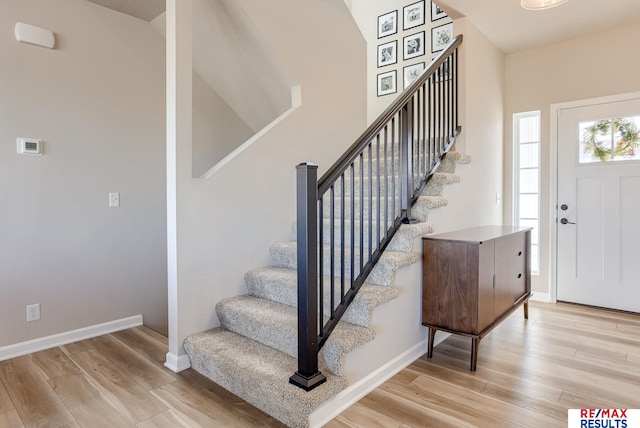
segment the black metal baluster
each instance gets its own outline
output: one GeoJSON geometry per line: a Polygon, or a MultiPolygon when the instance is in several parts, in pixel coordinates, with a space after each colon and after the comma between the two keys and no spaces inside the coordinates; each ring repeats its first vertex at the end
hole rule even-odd
{"type": "Polygon", "coordinates": [[[340,302],[343,303],[344,301],[345,272],[345,206],[345,178],[344,173],[341,176],[341,194],[340,231],[341,244],[340,245],[340,283],[341,295],[340,302]]]}
{"type": "Polygon", "coordinates": [[[428,102],[427,100],[428,112],[427,118],[428,138],[428,145],[429,157],[428,161],[429,169],[433,163],[432,148],[433,143],[432,137],[433,129],[432,116],[433,112],[432,101],[432,75],[426,82],[428,102]]]}
{"type": "MultiPolygon", "coordinates": [[[[388,130],[386,125],[384,129],[384,150],[385,158],[384,156],[385,190],[385,194],[384,217],[384,222],[385,238],[387,237],[389,210],[389,189],[388,160],[389,156],[388,147],[388,130]]],[[[392,160],[393,163],[393,157],[392,160]]]]}
{"type": "Polygon", "coordinates": [[[372,220],[372,206],[373,194],[372,157],[372,147],[371,142],[368,146],[368,159],[369,163],[368,174],[369,183],[368,190],[369,196],[368,201],[368,240],[367,244],[368,252],[368,261],[371,261],[371,257],[373,253],[372,236],[372,229],[373,225],[372,220]]]}
{"type": "Polygon", "coordinates": [[[377,244],[376,246],[379,251],[380,247],[380,241],[381,233],[380,229],[381,211],[381,185],[380,162],[380,134],[378,133],[376,137],[376,163],[377,173],[376,171],[377,179],[377,186],[376,225],[377,235],[376,233],[377,244]]]}
{"type": "Polygon", "coordinates": [[[324,206],[323,201],[323,197],[320,197],[318,201],[318,210],[319,214],[318,221],[318,262],[319,268],[318,268],[319,302],[319,312],[318,314],[320,330],[322,332],[324,312],[324,277],[323,273],[324,263],[324,217],[323,212],[324,206]]]}
{"type": "Polygon", "coordinates": [[[455,108],[455,122],[456,130],[459,125],[458,106],[458,96],[459,98],[458,89],[458,48],[456,48],[454,52],[455,57],[454,58],[454,64],[455,72],[454,77],[455,75],[454,90],[456,99],[455,108]]]}
{"type": "MultiPolygon", "coordinates": [[[[351,223],[350,232],[350,284],[349,288],[353,287],[355,275],[355,206],[354,202],[355,188],[355,165],[353,162],[351,165],[351,198],[352,200],[350,212],[350,225],[351,223]]],[[[345,291],[343,288],[342,293],[342,302],[344,302],[345,291]]]]}
{"type": "Polygon", "coordinates": [[[426,180],[429,171],[428,162],[428,150],[427,131],[428,127],[427,118],[427,114],[428,104],[426,100],[426,89],[427,87],[425,82],[421,87],[423,108],[422,110],[423,116],[422,115],[423,129],[422,139],[423,145],[423,163],[424,161],[423,169],[422,180],[426,180]]]}
{"type": "Polygon", "coordinates": [[[359,243],[360,247],[359,252],[359,266],[361,273],[364,265],[364,258],[363,237],[364,233],[363,229],[364,221],[364,165],[364,157],[362,153],[359,155],[361,168],[360,169],[360,186],[359,190],[360,196],[360,205],[359,209],[360,227],[359,243]]]}
{"type": "Polygon", "coordinates": [[[333,184],[330,188],[330,239],[329,249],[330,253],[330,283],[331,287],[330,291],[331,297],[331,318],[334,319],[335,309],[335,187],[333,184]]]}
{"type": "Polygon", "coordinates": [[[392,170],[391,173],[391,177],[392,199],[393,217],[397,216],[396,205],[396,189],[395,176],[396,178],[395,169],[395,115],[391,122],[391,139],[392,159],[391,166],[392,170]]]}

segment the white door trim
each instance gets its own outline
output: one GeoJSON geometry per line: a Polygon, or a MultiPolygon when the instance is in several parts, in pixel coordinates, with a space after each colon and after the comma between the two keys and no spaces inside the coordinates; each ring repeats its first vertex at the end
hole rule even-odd
{"type": "Polygon", "coordinates": [[[558,120],[562,110],[630,100],[640,99],[640,92],[632,92],[623,94],[552,104],[550,107],[550,202],[550,217],[551,224],[549,228],[550,232],[549,264],[550,266],[550,288],[549,301],[553,303],[557,301],[557,220],[557,191],[558,169],[557,151],[558,145],[558,120]]]}

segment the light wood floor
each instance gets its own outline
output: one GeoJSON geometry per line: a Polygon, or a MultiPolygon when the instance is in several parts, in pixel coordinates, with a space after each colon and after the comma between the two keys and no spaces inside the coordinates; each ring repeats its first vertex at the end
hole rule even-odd
{"type": "MultiPolygon", "coordinates": [[[[470,340],[453,335],[435,348],[433,360],[422,357],[330,422],[328,428],[355,427],[566,427],[567,408],[640,408],[640,317],[562,304],[554,305],[531,302],[529,321],[524,321],[520,309],[481,341],[477,372],[468,372],[470,340]]],[[[163,367],[167,347],[165,338],[144,327],[140,327],[6,361],[0,363],[0,427],[142,427],[283,427],[279,423],[191,370],[176,375],[163,367]]]]}

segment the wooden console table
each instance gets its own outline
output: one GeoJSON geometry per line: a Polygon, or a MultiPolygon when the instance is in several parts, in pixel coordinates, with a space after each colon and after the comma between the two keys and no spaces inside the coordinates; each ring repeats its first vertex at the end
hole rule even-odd
{"type": "Polygon", "coordinates": [[[422,292],[422,324],[429,328],[427,357],[432,357],[435,334],[439,330],[472,338],[470,371],[476,370],[479,341],[520,306],[524,303],[524,317],[528,319],[528,300],[531,295],[529,253],[531,228],[522,228],[507,226],[486,226],[459,231],[423,237],[422,292]]]}

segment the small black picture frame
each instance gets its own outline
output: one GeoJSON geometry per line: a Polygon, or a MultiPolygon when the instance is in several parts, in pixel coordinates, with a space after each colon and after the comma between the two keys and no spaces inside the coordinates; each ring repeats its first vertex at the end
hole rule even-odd
{"type": "Polygon", "coordinates": [[[377,75],[377,95],[378,97],[387,95],[392,94],[397,92],[397,70],[393,70],[388,72],[382,73],[377,75]]]}
{"type": "Polygon", "coordinates": [[[398,11],[397,10],[378,16],[377,23],[377,35],[378,39],[392,35],[397,33],[398,11]]]}
{"type": "Polygon", "coordinates": [[[403,60],[407,60],[413,58],[424,55],[425,53],[425,32],[424,31],[416,33],[407,36],[403,38],[403,60]]]}
{"type": "Polygon", "coordinates": [[[431,2],[431,22],[433,22],[444,18],[448,16],[437,4],[432,1],[431,2]]]}
{"type": "Polygon", "coordinates": [[[403,8],[403,30],[405,30],[419,26],[425,24],[425,4],[424,0],[422,0],[415,3],[408,5],[403,8]]]}
{"type": "Polygon", "coordinates": [[[431,29],[431,33],[432,53],[438,52],[443,50],[446,45],[453,39],[453,23],[452,22],[435,27],[431,29]]]}
{"type": "Polygon", "coordinates": [[[411,65],[403,67],[404,89],[405,89],[413,83],[419,76],[425,68],[426,65],[424,61],[416,64],[411,65]]]}
{"type": "Polygon", "coordinates": [[[389,42],[377,46],[377,66],[382,67],[393,64],[397,63],[397,40],[389,42]]]}

